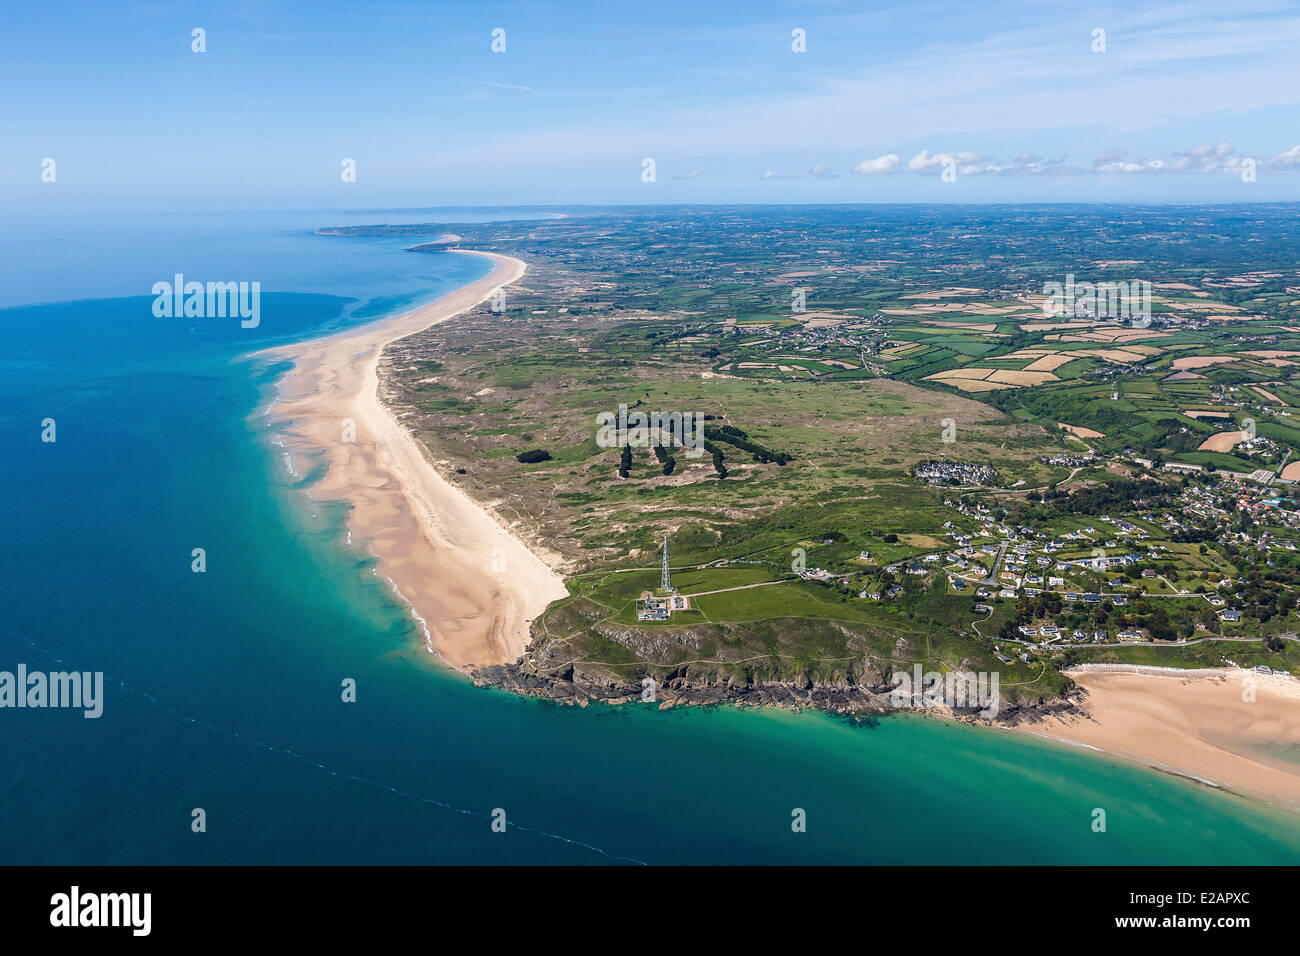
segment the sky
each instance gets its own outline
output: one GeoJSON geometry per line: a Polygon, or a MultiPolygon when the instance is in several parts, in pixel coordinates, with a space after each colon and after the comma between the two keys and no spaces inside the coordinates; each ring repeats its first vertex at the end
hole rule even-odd
{"type": "Polygon", "coordinates": [[[1196,202],[1300,200],[1300,5],[1269,0],[1091,3],[1057,0],[961,2],[800,0],[543,2],[63,3],[5,4],[0,31],[0,211],[151,209],[341,209],[473,205],[761,202],[1196,202]]]}

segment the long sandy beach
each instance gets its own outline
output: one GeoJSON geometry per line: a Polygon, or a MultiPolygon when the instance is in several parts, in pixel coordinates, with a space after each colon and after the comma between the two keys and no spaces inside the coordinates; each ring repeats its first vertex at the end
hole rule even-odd
{"type": "Polygon", "coordinates": [[[288,451],[323,455],[328,471],[310,493],[317,498],[348,501],[350,540],[379,557],[379,568],[422,625],[429,649],[451,666],[463,669],[512,661],[522,654],[528,642],[530,622],[551,602],[567,594],[561,578],[489,514],[435,470],[420,445],[381,402],[378,395],[378,369],[381,352],[389,343],[465,312],[524,274],[525,263],[503,255],[474,252],[493,261],[491,274],[413,311],[331,336],[257,353],[254,358],[292,362],[294,367],[280,380],[280,394],[270,408],[271,419],[283,422],[288,451]]]}
{"type": "Polygon", "coordinates": [[[1072,669],[1068,675],[1087,692],[1082,705],[1088,716],[1055,717],[1021,726],[1022,731],[1085,746],[1294,810],[1300,809],[1300,680],[1230,668],[1170,672],[1155,668],[1119,668],[1109,669],[1072,669]]]}

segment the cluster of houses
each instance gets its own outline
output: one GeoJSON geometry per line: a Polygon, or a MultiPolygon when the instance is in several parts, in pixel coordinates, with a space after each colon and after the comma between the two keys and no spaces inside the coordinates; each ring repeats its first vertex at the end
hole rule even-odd
{"type": "MultiPolygon", "coordinates": [[[[926,566],[946,559],[950,584],[957,590],[986,581],[999,553],[1003,555],[997,579],[1003,589],[999,596],[1013,598],[1022,586],[1030,593],[1040,593],[1043,588],[1059,589],[1066,586],[1065,574],[1074,570],[1094,571],[1129,566],[1145,559],[1137,552],[1070,559],[1058,557],[1057,553],[1072,547],[1078,549],[1077,541],[1095,546],[1097,530],[1092,524],[1079,531],[1067,532],[1048,540],[1028,526],[1012,527],[996,519],[984,505],[944,501],[947,505],[978,520],[983,526],[980,536],[1001,538],[1000,545],[989,542],[974,544],[971,535],[964,533],[950,520],[943,524],[945,531],[958,547],[949,553],[931,553],[917,559],[891,564],[885,570],[923,576],[931,571],[926,566]]],[[[1149,538],[1151,533],[1127,521],[1114,521],[1119,537],[1149,538]]],[[[1119,540],[1109,539],[1104,542],[1106,548],[1121,547],[1119,540]]],[[[982,587],[975,592],[978,597],[990,597],[993,593],[982,587]]],[[[1113,521],[1106,516],[1098,521],[1113,521]]]]}
{"type": "MultiPolygon", "coordinates": [[[[1101,643],[1109,640],[1109,632],[1101,630],[1089,631],[1077,629],[1067,636],[1058,626],[1051,624],[1044,624],[1039,626],[1023,625],[1017,629],[1026,638],[1043,638],[1042,644],[1048,644],[1068,638],[1076,642],[1088,642],[1101,643]]],[[[1117,637],[1120,642],[1134,642],[1143,640],[1145,635],[1138,629],[1125,629],[1118,632],[1117,637]]]]}
{"type": "MultiPolygon", "coordinates": [[[[1068,563],[1088,570],[1099,571],[1109,568],[1123,567],[1138,563],[1143,559],[1141,555],[1132,552],[1122,555],[1106,555],[1075,560],[1068,563]]],[[[1155,572],[1151,571],[1150,575],[1144,572],[1144,576],[1155,577],[1155,572]]]]}
{"type": "MultiPolygon", "coordinates": [[[[955,547],[889,564],[887,570],[897,575],[928,576],[935,572],[944,573],[952,590],[973,593],[976,601],[1055,592],[1065,602],[1095,605],[1107,602],[1121,608],[1132,599],[1122,594],[1100,593],[1080,586],[1079,573],[1099,574],[1176,556],[1166,545],[1150,542],[1154,532],[1185,541],[1195,532],[1204,532],[1207,525],[1216,529],[1216,540],[1267,551],[1297,551],[1297,541],[1276,539],[1270,528],[1295,528],[1300,541],[1300,511],[1280,508],[1276,490],[1226,477],[1212,486],[1198,482],[1180,490],[1176,507],[1154,509],[1139,500],[1125,518],[1100,515],[1070,531],[1045,532],[1010,522],[995,501],[944,499],[944,504],[975,522],[976,528],[946,520],[942,528],[955,547]],[[1243,514],[1251,527],[1241,531],[1243,514]]],[[[982,467],[955,462],[934,462],[918,467],[917,476],[942,482],[954,477],[966,483],[990,479],[992,470],[979,474],[963,470],[982,467]]],[[[1130,642],[1144,640],[1143,632],[1129,628],[1112,636],[1102,631],[1059,634],[1050,623],[1041,632],[1024,636],[1053,640],[1130,642]]],[[[1240,623],[1240,611],[1227,606],[1232,580],[1211,578],[1223,593],[1201,593],[1223,623],[1240,623]]],[[[904,590],[896,584],[888,588],[865,588],[859,596],[877,600],[896,596],[904,590]]],[[[1155,569],[1145,568],[1141,577],[1150,580],[1160,577],[1155,569]]],[[[1053,464],[1087,460],[1072,454],[1053,464]]],[[[988,604],[975,604],[977,613],[988,604]]]]}
{"type": "Polygon", "coordinates": [[[1257,435],[1249,437],[1238,443],[1233,450],[1234,454],[1243,455],[1249,457],[1257,457],[1276,458],[1282,451],[1282,447],[1276,442],[1262,435],[1257,435]]]}
{"type": "Polygon", "coordinates": [[[1223,530],[1220,540],[1279,550],[1296,551],[1295,541],[1275,539],[1265,525],[1282,526],[1300,532],[1300,512],[1280,508],[1281,500],[1275,490],[1258,485],[1226,480],[1212,486],[1196,485],[1183,490],[1179,495],[1180,514],[1162,516],[1162,523],[1174,531],[1189,527],[1193,519],[1223,530]],[[1260,530],[1243,532],[1228,529],[1241,514],[1245,516],[1250,526],[1260,530]]]}
{"type": "Polygon", "coordinates": [[[918,464],[914,470],[914,476],[930,484],[987,485],[995,483],[997,476],[996,470],[989,466],[955,461],[932,461],[918,464]]]}
{"type": "Polygon", "coordinates": [[[1040,457],[1036,460],[1042,463],[1062,467],[1079,468],[1088,466],[1096,461],[1095,456],[1070,453],[1062,453],[1049,456],[1040,457]]]}

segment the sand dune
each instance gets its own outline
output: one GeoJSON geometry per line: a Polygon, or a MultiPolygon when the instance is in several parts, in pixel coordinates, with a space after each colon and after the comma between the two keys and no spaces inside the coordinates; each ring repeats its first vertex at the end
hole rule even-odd
{"type": "Polygon", "coordinates": [[[378,399],[378,363],[383,346],[468,310],[523,274],[525,265],[514,258],[488,253],[461,253],[487,256],[495,265],[490,275],[413,311],[331,336],[257,353],[257,359],[295,363],[280,381],[280,394],[270,409],[272,418],[285,423],[285,440],[291,449],[324,455],[328,473],[310,492],[317,498],[349,501],[351,540],[370,549],[380,560],[380,569],[420,622],[429,648],[453,667],[467,668],[515,660],[527,646],[530,622],[551,602],[567,594],[561,578],[470,498],[436,472],[419,444],[378,399]],[[346,441],[349,422],[356,436],[346,441]]]}

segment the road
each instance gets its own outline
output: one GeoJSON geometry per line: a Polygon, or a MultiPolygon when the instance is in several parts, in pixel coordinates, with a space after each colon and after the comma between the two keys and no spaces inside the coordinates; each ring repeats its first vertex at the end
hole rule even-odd
{"type": "Polygon", "coordinates": [[[743,590],[779,584],[790,583],[790,579],[785,579],[773,581],[761,582],[748,585],[719,589],[709,591],[680,595],[689,598],[720,593],[743,590]]]}
{"type": "Polygon", "coordinates": [[[987,637],[978,629],[978,623],[987,622],[992,617],[993,611],[991,605],[990,608],[983,618],[979,618],[972,622],[971,628],[979,637],[987,637]]]}
{"type": "MultiPolygon", "coordinates": [[[[1210,642],[1258,643],[1270,638],[1252,637],[1209,636],[1190,640],[1129,642],[1093,644],[1089,643],[1082,643],[1078,646],[1107,647],[1185,647],[1210,642]]],[[[1286,641],[1292,641],[1300,643],[1300,639],[1292,633],[1271,636],[1286,641]]]]}
{"type": "Polygon", "coordinates": [[[998,586],[997,577],[998,572],[1009,544],[1008,542],[1004,541],[999,544],[999,549],[993,563],[989,577],[977,582],[986,586],[998,586]]]}

